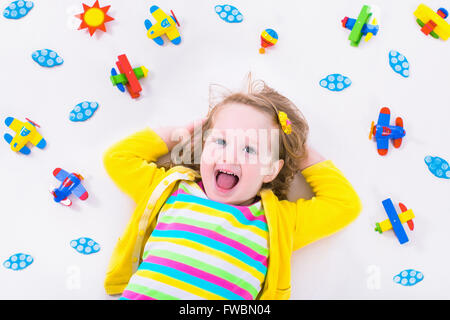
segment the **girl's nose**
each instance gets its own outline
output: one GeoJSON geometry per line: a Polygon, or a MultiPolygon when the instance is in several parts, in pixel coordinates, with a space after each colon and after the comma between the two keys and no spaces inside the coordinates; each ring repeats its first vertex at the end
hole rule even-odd
{"type": "Polygon", "coordinates": [[[233,163],[237,163],[237,155],[236,148],[234,144],[228,144],[225,149],[225,153],[224,157],[225,163],[231,164],[233,163]]]}

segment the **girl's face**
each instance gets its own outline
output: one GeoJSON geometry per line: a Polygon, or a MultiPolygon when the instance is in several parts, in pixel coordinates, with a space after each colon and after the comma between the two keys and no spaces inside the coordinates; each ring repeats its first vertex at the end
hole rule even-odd
{"type": "Polygon", "coordinates": [[[278,128],[269,115],[251,106],[237,103],[231,103],[221,107],[213,119],[213,128],[207,134],[201,158],[200,168],[202,179],[206,194],[211,200],[234,205],[247,205],[252,204],[257,193],[261,188],[263,183],[267,183],[275,179],[283,165],[283,160],[278,160],[278,128]]]}

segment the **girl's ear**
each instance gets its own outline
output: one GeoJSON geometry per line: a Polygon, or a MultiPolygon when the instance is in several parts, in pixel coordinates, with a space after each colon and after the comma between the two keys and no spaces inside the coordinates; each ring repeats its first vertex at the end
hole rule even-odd
{"type": "Polygon", "coordinates": [[[283,159],[279,159],[279,160],[273,162],[270,166],[270,172],[269,174],[264,176],[263,181],[263,183],[268,183],[272,181],[276,178],[278,174],[281,170],[284,164],[284,160],[283,159]]]}

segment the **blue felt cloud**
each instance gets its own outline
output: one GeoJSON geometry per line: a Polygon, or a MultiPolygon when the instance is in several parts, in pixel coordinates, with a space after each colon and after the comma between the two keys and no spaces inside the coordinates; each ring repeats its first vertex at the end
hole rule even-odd
{"type": "Polygon", "coordinates": [[[439,157],[426,156],[424,160],[430,171],[434,175],[439,178],[450,179],[450,169],[449,165],[447,161],[439,157]]]}
{"type": "Polygon", "coordinates": [[[100,245],[95,241],[90,238],[85,237],[81,237],[79,238],[71,241],[70,244],[76,251],[82,254],[88,255],[91,254],[98,252],[100,249],[100,245]]]}
{"type": "Polygon", "coordinates": [[[392,69],[397,73],[404,77],[409,77],[410,72],[409,71],[409,65],[408,61],[405,56],[394,50],[389,51],[389,63],[392,69]]]}
{"type": "Polygon", "coordinates": [[[33,257],[27,254],[22,253],[18,253],[9,257],[3,264],[4,267],[15,271],[19,271],[24,269],[28,267],[29,265],[33,263],[34,260],[33,257]]]}
{"type": "Polygon", "coordinates": [[[32,1],[26,1],[21,0],[17,1],[12,2],[4,9],[3,14],[4,17],[10,19],[19,19],[27,15],[32,8],[33,8],[34,4],[32,1]]]}
{"type": "Polygon", "coordinates": [[[59,65],[60,65],[64,62],[62,58],[55,51],[48,49],[43,49],[41,50],[37,50],[32,53],[32,56],[33,60],[43,67],[53,67],[59,65]]]}
{"type": "Polygon", "coordinates": [[[395,282],[404,286],[412,286],[423,280],[424,276],[421,272],[411,269],[401,271],[398,275],[395,275],[393,279],[394,281],[395,282]]]}
{"type": "Polygon", "coordinates": [[[237,8],[231,5],[226,4],[224,5],[216,5],[215,7],[215,11],[223,21],[230,23],[239,23],[243,21],[243,16],[237,8]]]}
{"type": "Polygon", "coordinates": [[[69,115],[69,119],[74,122],[84,121],[90,118],[98,108],[99,104],[95,102],[84,101],[76,105],[69,115]]]}
{"type": "Polygon", "coordinates": [[[340,74],[331,74],[325,77],[326,78],[321,79],[319,83],[321,87],[323,87],[331,91],[341,91],[350,86],[352,82],[349,78],[340,74]]]}

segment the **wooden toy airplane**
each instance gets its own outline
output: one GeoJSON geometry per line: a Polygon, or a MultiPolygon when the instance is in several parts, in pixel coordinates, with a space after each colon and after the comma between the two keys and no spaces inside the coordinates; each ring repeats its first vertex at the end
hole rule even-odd
{"type": "Polygon", "coordinates": [[[26,118],[27,122],[22,122],[12,117],[7,117],[5,120],[5,124],[14,131],[16,132],[15,138],[8,134],[4,134],[4,138],[10,145],[12,150],[16,152],[18,151],[26,155],[30,154],[31,150],[25,145],[29,142],[42,150],[46,145],[46,141],[38,132],[36,127],[40,128],[37,124],[26,118]]]}
{"type": "Polygon", "coordinates": [[[365,36],[365,42],[369,41],[373,37],[371,36],[376,36],[379,30],[379,27],[375,18],[373,19],[372,24],[368,23],[372,15],[370,6],[364,5],[361,10],[359,14],[357,19],[345,17],[341,21],[344,28],[351,30],[349,37],[350,42],[351,46],[358,46],[362,36],[365,36]]]}
{"type": "Polygon", "coordinates": [[[402,212],[402,213],[398,215],[391,199],[389,198],[382,202],[384,208],[389,218],[377,224],[375,230],[381,234],[385,231],[392,229],[396,235],[401,245],[402,244],[408,242],[409,240],[403,227],[402,224],[406,222],[411,232],[414,228],[414,224],[412,219],[415,218],[413,211],[411,209],[407,209],[405,205],[399,202],[399,206],[402,212]]]}
{"type": "Polygon", "coordinates": [[[172,16],[167,15],[164,11],[157,6],[153,5],[150,9],[150,12],[157,22],[153,26],[150,20],[146,19],[144,23],[147,30],[147,36],[155,41],[159,45],[161,46],[165,43],[161,37],[162,35],[166,34],[170,41],[175,45],[180,44],[181,38],[176,25],[180,26],[173,12],[171,10],[172,16]]]}
{"type": "Polygon", "coordinates": [[[450,24],[445,21],[448,15],[448,11],[443,8],[439,8],[437,12],[433,12],[431,8],[430,8],[424,4],[420,4],[414,13],[417,19],[417,23],[422,27],[421,30],[425,35],[431,34],[434,38],[438,39],[440,38],[445,41],[450,37],[450,24]]]}
{"type": "Polygon", "coordinates": [[[114,86],[116,86],[121,92],[125,92],[124,84],[132,98],[138,98],[140,95],[140,91],[142,91],[142,88],[138,80],[147,76],[148,70],[143,66],[136,68],[132,68],[128,59],[126,55],[122,54],[123,55],[118,56],[118,60],[116,63],[120,73],[119,75],[115,69],[116,68],[112,68],[111,73],[110,79],[114,86]]]}
{"type": "Polygon", "coordinates": [[[83,178],[80,174],[74,173],[70,174],[61,168],[57,168],[53,171],[53,175],[62,183],[59,187],[54,189],[51,192],[54,198],[54,201],[61,204],[66,206],[70,206],[73,202],[67,197],[72,193],[76,195],[80,200],[86,200],[88,197],[88,193],[85,189],[81,183],[81,181],[83,178]]]}
{"type": "Polygon", "coordinates": [[[406,133],[403,127],[403,122],[402,118],[398,117],[396,119],[396,126],[389,126],[390,120],[390,111],[388,107],[383,107],[380,111],[378,121],[376,125],[372,121],[369,137],[370,140],[374,135],[377,145],[378,153],[383,156],[387,154],[389,145],[389,140],[393,138],[393,144],[395,148],[399,148],[401,146],[402,140],[406,133]]]}

